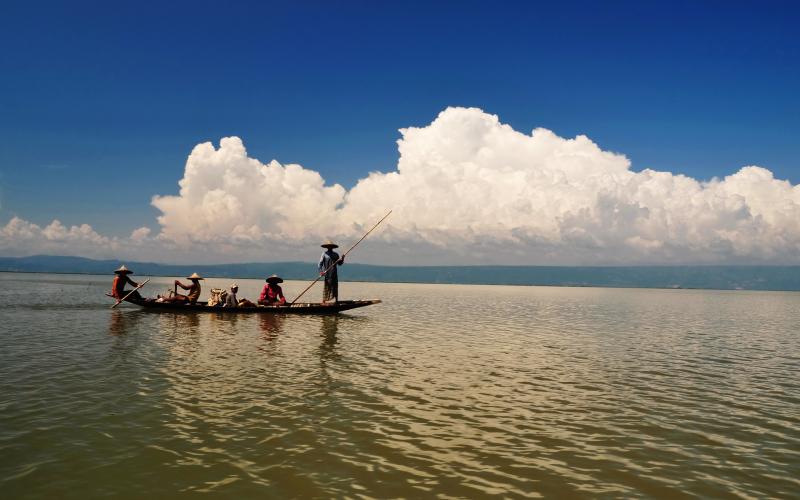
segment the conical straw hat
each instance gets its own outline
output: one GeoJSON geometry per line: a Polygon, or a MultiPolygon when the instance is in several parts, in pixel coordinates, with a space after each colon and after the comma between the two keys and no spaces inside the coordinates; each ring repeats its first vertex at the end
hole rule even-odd
{"type": "Polygon", "coordinates": [[[119,269],[115,270],[114,273],[123,274],[133,274],[133,272],[127,269],[128,268],[124,265],[122,265],[119,269]]]}
{"type": "Polygon", "coordinates": [[[326,240],[321,246],[321,247],[326,248],[339,248],[337,247],[339,246],[330,240],[326,240]]]}
{"type": "Polygon", "coordinates": [[[282,283],[283,281],[283,279],[278,276],[274,274],[264,280],[269,283],[282,283]]]}
{"type": "Polygon", "coordinates": [[[197,280],[204,280],[204,278],[203,278],[196,273],[193,273],[192,275],[187,278],[187,279],[192,280],[196,279],[197,280]]]}

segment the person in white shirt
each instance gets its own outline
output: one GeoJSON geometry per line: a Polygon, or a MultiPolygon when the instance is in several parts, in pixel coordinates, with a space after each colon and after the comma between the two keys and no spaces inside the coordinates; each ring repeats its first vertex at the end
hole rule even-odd
{"type": "Polygon", "coordinates": [[[235,308],[238,307],[238,300],[237,295],[238,289],[238,285],[235,283],[230,286],[230,291],[227,295],[223,307],[231,307],[235,308]]]}

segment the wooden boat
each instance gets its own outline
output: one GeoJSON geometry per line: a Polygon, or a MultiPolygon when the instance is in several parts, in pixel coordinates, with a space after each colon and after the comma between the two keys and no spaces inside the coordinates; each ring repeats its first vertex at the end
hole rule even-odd
{"type": "Polygon", "coordinates": [[[344,311],[380,303],[382,300],[342,300],[335,303],[302,303],[298,302],[288,306],[266,306],[227,308],[216,306],[208,306],[206,302],[198,302],[194,304],[180,304],[164,302],[159,302],[152,300],[140,300],[129,298],[125,301],[142,307],[147,310],[160,311],[210,312],[223,313],[278,314],[334,314],[344,311]]]}

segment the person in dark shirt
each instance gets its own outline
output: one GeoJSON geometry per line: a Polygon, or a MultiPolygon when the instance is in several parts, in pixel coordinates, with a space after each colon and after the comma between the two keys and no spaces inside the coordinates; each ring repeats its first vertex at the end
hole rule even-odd
{"type": "Polygon", "coordinates": [[[322,254],[318,265],[319,275],[324,277],[323,302],[338,302],[338,277],[337,268],[344,263],[344,258],[340,258],[339,254],[332,250],[339,246],[329,240],[320,246],[327,249],[322,254]]]}

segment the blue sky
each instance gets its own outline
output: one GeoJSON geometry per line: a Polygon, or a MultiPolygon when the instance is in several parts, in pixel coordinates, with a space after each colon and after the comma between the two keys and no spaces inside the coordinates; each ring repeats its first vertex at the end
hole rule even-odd
{"type": "Polygon", "coordinates": [[[105,2],[4,2],[0,8],[0,176],[0,223],[17,216],[41,225],[57,218],[66,224],[88,223],[104,234],[123,235],[142,225],[158,230],[150,197],[176,193],[187,156],[195,144],[235,134],[243,139],[251,157],[300,164],[347,188],[373,170],[388,172],[396,167],[398,128],[428,125],[446,106],[474,106],[500,116],[501,120],[526,133],[543,126],[566,138],[585,133],[603,149],[627,154],[636,170],[652,168],[704,179],[731,174],[744,165],[757,164],[794,183],[800,182],[800,128],[798,6],[789,2],[570,2],[493,2],[142,2],[121,4],[105,2]]]}

